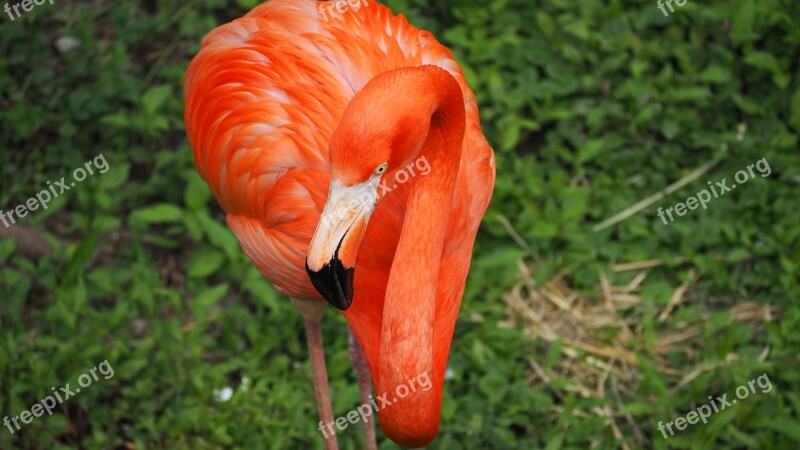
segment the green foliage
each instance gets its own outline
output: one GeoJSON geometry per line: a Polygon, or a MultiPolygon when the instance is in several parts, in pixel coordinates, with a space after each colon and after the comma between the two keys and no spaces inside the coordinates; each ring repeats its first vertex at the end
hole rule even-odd
{"type": "MultiPolygon", "coordinates": [[[[387,0],[388,4],[440,38],[462,63],[480,104],[485,131],[496,151],[497,179],[494,196],[480,233],[450,359],[439,435],[431,449],[636,448],[635,428],[653,448],[794,448],[798,447],[800,315],[800,245],[797,137],[800,132],[800,17],[796,3],[774,0],[732,0],[711,4],[690,0],[665,18],[654,1],[589,0],[387,0]],[[575,290],[601,302],[601,273],[627,284],[609,265],[655,259],[667,262],[651,270],[640,294],[643,302],[624,314],[632,329],[639,329],[637,396],[589,398],[576,394],[569,376],[544,381],[533,376],[533,365],[551,369],[564,357],[563,342],[540,343],[509,324],[503,294],[520,284],[519,261],[530,264],[538,286],[560,273],[575,290]],[[665,441],[655,427],[768,372],[774,390],[755,396],[665,441]],[[656,213],[764,158],[772,171],[664,226],[656,213]],[[666,357],[681,373],[668,377],[656,365],[655,334],[707,316],[698,331],[702,346],[670,352],[666,357]],[[721,162],[701,177],[628,218],[597,232],[593,226],[665,188],[716,157],[721,162]],[[753,328],[732,319],[729,309],[745,299],[780,307],[776,317],[753,328]],[[666,322],[657,317],[690,268],[700,278],[666,322]],[[624,433],[617,438],[600,410],[612,408],[624,433]]],[[[90,177],[22,222],[66,243],[64,250],[35,263],[19,254],[14,239],[0,239],[0,415],[14,415],[106,359],[116,376],[96,383],[15,435],[0,427],[0,448],[39,449],[85,448],[186,449],[321,448],[301,320],[285,297],[276,292],[247,260],[204,183],[197,177],[183,128],[182,76],[206,32],[257,4],[253,0],[136,1],[57,2],[0,25],[0,208],[8,210],[102,152],[110,170],[90,177]],[[78,40],[79,47],[61,53],[53,43],[64,36],[78,40]],[[232,387],[232,399],[217,401],[214,391],[232,387]]],[[[336,416],[359,404],[342,317],[330,311],[323,325],[336,416]]],[[[358,426],[339,434],[342,449],[362,448],[358,426]]],[[[381,449],[398,448],[382,438],[381,449]]]]}

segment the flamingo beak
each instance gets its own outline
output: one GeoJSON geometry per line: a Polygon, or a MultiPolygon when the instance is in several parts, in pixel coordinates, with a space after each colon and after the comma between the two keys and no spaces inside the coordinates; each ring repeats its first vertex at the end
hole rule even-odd
{"type": "Polygon", "coordinates": [[[305,265],[306,270],[314,287],[331,305],[343,311],[350,307],[353,297],[354,275],[357,253],[366,231],[367,224],[376,204],[376,196],[379,177],[372,177],[366,182],[344,188],[332,180],[329,195],[310,245],[305,265]]]}

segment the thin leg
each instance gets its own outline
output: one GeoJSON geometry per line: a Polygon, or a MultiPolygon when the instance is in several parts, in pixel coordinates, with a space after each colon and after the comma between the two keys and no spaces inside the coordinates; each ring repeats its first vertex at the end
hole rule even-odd
{"type": "MultiPolygon", "coordinates": [[[[365,356],[361,347],[351,330],[348,326],[349,338],[349,355],[353,364],[357,377],[360,394],[361,404],[370,404],[370,395],[372,390],[371,375],[365,356]]],[[[375,428],[375,416],[371,416],[371,420],[365,421],[364,426],[365,444],[366,450],[377,450],[377,446],[375,428]]]]}
{"type": "Polygon", "coordinates": [[[321,422],[318,429],[322,432],[325,450],[338,450],[338,444],[335,433],[327,426],[334,423],[326,366],[323,349],[320,322],[326,306],[325,302],[292,299],[293,303],[304,317],[307,340],[312,369],[312,374],[319,417],[321,422]]]}

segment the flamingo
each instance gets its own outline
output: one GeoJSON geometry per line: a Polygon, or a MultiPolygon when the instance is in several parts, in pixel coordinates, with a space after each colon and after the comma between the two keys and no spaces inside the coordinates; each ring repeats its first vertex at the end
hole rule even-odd
{"type": "MultiPolygon", "coordinates": [[[[356,367],[362,401],[370,404],[372,382],[382,402],[378,420],[385,435],[400,445],[420,448],[433,440],[438,431],[446,365],[478,227],[490,200],[495,177],[494,153],[481,131],[476,100],[451,52],[430,33],[411,26],[405,18],[370,0],[349,3],[352,9],[332,10],[333,3],[308,0],[272,0],[256,7],[243,17],[210,31],[184,77],[185,122],[197,169],[226,214],[226,220],[247,256],[278,291],[288,296],[304,318],[321,427],[333,422],[319,326],[326,302],[342,311],[351,332],[350,354],[356,367]],[[431,389],[408,389],[424,375],[431,381],[431,389]]],[[[376,448],[374,434],[366,426],[365,447],[376,448]]],[[[326,449],[338,448],[334,432],[324,440],[326,449]]]]}

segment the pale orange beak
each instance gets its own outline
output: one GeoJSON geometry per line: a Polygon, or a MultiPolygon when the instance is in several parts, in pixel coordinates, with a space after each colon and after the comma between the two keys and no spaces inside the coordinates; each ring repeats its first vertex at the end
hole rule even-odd
{"type": "Polygon", "coordinates": [[[352,303],[356,257],[370,217],[375,207],[378,182],[379,178],[370,178],[367,182],[347,187],[343,187],[332,181],[329,195],[310,245],[305,266],[311,282],[320,294],[333,306],[342,311],[347,310],[352,303]]]}

